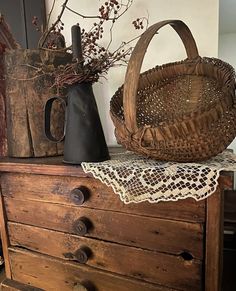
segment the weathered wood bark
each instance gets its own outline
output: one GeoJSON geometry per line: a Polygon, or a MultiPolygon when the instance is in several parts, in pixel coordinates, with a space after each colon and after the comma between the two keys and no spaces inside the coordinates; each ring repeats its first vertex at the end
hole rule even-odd
{"type": "Polygon", "coordinates": [[[6,135],[7,137],[6,130],[6,107],[5,102],[6,104],[5,89],[4,73],[3,56],[6,49],[15,49],[19,46],[18,45],[15,41],[11,33],[9,28],[4,19],[3,16],[0,16],[0,114],[0,156],[7,156],[7,142],[6,135]]]}
{"type": "MultiPolygon", "coordinates": [[[[37,157],[62,155],[62,143],[58,144],[48,141],[44,135],[44,106],[47,99],[54,95],[51,88],[54,81],[54,77],[47,73],[42,72],[42,66],[50,66],[52,70],[57,66],[69,62],[71,56],[62,52],[58,52],[42,50],[26,50],[21,49],[10,51],[5,54],[6,86],[7,129],[8,148],[9,156],[16,157],[37,157]]],[[[52,113],[52,131],[55,136],[61,136],[64,128],[64,113],[61,105],[57,104],[56,108],[52,113]]]]}
{"type": "MultiPolygon", "coordinates": [[[[1,123],[0,130],[0,156],[6,156],[7,154],[7,149],[6,130],[6,121],[5,102],[5,84],[4,80],[3,63],[3,50],[2,51],[1,48],[1,42],[0,44],[0,125],[1,123]]],[[[3,48],[3,46],[2,45],[2,50],[3,48]]]]}

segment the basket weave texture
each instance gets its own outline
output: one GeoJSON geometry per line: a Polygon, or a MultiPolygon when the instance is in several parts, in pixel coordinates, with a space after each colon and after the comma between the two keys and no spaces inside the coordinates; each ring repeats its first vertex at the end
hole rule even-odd
{"type": "Polygon", "coordinates": [[[124,85],[118,89],[111,100],[110,114],[115,126],[115,134],[118,142],[130,150],[156,159],[169,161],[186,162],[205,160],[214,156],[223,151],[232,141],[236,135],[236,122],[235,73],[232,66],[216,58],[200,57],[194,38],[185,23],[179,20],[166,20],[153,25],[145,31],[137,43],[134,49],[128,65],[124,85]],[[187,56],[186,60],[158,66],[141,74],[140,71],[144,56],[150,41],[160,28],[169,24],[176,31],[182,40],[186,50],[187,56]]]}

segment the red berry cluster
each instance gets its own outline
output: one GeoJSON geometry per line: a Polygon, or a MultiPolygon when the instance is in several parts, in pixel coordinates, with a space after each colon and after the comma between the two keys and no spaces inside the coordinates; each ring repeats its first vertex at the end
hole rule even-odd
{"type": "Polygon", "coordinates": [[[109,0],[111,1],[106,1],[99,9],[100,17],[105,20],[109,20],[112,13],[113,11],[114,17],[113,15],[113,20],[115,20],[115,18],[118,14],[120,7],[121,7],[118,1],[114,0],[109,0]]]}
{"type": "MultiPolygon", "coordinates": [[[[100,21],[94,23],[92,28],[87,33],[83,28],[81,32],[82,44],[82,46],[83,52],[85,56],[89,57],[90,61],[94,57],[100,56],[99,57],[99,58],[104,59],[106,50],[103,46],[98,45],[98,41],[103,38],[104,28],[103,30],[103,25],[108,21],[112,21],[113,23],[118,19],[120,10],[122,5],[116,0],[110,0],[105,2],[100,6],[99,11],[99,15],[100,21]]],[[[106,57],[108,57],[107,54],[106,57]]],[[[111,57],[111,55],[108,56],[111,57]]]]}
{"type": "Polygon", "coordinates": [[[59,22],[53,27],[46,40],[44,44],[44,48],[45,47],[49,49],[60,49],[65,48],[65,39],[61,32],[64,28],[64,24],[60,19],[59,22]]]}
{"type": "Polygon", "coordinates": [[[131,23],[134,25],[135,29],[144,29],[143,20],[143,18],[139,19],[141,18],[138,18],[131,23]]]}
{"type": "Polygon", "coordinates": [[[35,16],[33,16],[32,20],[32,24],[35,25],[37,25],[37,20],[39,19],[35,16]]]}
{"type": "Polygon", "coordinates": [[[56,31],[52,31],[47,38],[46,43],[45,41],[44,47],[48,48],[49,49],[60,49],[65,48],[65,39],[63,35],[60,32],[56,31]]]}
{"type": "Polygon", "coordinates": [[[6,46],[5,44],[0,42],[0,55],[1,55],[5,52],[6,46]]]}
{"type": "Polygon", "coordinates": [[[64,23],[60,20],[55,27],[53,27],[52,31],[56,33],[61,33],[62,30],[64,30],[64,23]]]}
{"type": "Polygon", "coordinates": [[[38,17],[37,16],[33,16],[32,21],[32,23],[35,27],[36,31],[40,31],[40,28],[38,22],[38,17]]]}
{"type": "Polygon", "coordinates": [[[83,52],[86,54],[92,54],[96,55],[106,49],[102,48],[100,48],[97,43],[97,41],[103,37],[103,33],[104,31],[102,26],[101,25],[101,24],[94,23],[94,27],[88,32],[85,32],[84,28],[83,30],[82,28],[81,35],[83,52]]]}

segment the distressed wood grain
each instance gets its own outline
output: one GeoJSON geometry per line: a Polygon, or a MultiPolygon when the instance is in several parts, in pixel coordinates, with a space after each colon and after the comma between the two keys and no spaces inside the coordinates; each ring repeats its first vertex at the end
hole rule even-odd
{"type": "Polygon", "coordinates": [[[5,279],[1,284],[1,290],[4,291],[43,291],[43,289],[38,288],[30,286],[30,285],[23,284],[19,282],[13,280],[7,279],[5,279]]]}
{"type": "Polygon", "coordinates": [[[203,258],[203,234],[204,230],[201,224],[161,219],[152,217],[145,217],[134,215],[108,211],[83,208],[32,201],[28,201],[8,198],[4,198],[7,216],[8,220],[21,223],[28,224],[54,230],[77,234],[79,230],[77,227],[78,220],[82,218],[86,219],[88,231],[84,236],[92,237],[108,241],[112,241],[128,245],[141,247],[147,249],[176,254],[186,251],[190,252],[194,258],[203,258]]]}
{"type": "Polygon", "coordinates": [[[207,210],[206,233],[206,247],[205,254],[206,258],[205,265],[205,276],[206,280],[205,285],[205,291],[221,291],[221,285],[223,265],[223,224],[224,220],[223,217],[224,199],[223,192],[219,186],[214,194],[209,197],[207,201],[207,210]]]}
{"type": "Polygon", "coordinates": [[[75,198],[71,193],[73,189],[80,188],[83,193],[84,191],[85,201],[80,207],[85,207],[115,211],[135,214],[177,220],[197,222],[203,222],[205,219],[205,200],[197,202],[193,199],[189,198],[181,201],[164,203],[166,202],[155,203],[151,205],[147,202],[136,204],[133,203],[126,205],[121,201],[118,195],[113,192],[112,188],[105,185],[98,180],[89,178],[81,178],[57,176],[19,174],[7,173],[1,175],[1,180],[2,192],[4,196],[19,199],[22,197],[27,200],[57,203],[75,206],[77,202],[75,198]]]}
{"type": "MultiPolygon", "coordinates": [[[[54,52],[46,51],[17,49],[17,50],[7,52],[4,59],[6,78],[6,92],[7,126],[8,155],[12,157],[35,157],[54,156],[62,154],[62,144],[57,144],[47,140],[44,134],[44,107],[46,102],[54,93],[51,88],[55,79],[50,74],[42,73],[42,66],[56,66],[70,62],[70,55],[60,52],[54,52]]],[[[64,128],[64,116],[62,106],[57,104],[51,115],[52,125],[52,131],[55,136],[61,136],[64,128]]]]}
{"type": "Polygon", "coordinates": [[[202,282],[202,261],[191,258],[187,258],[188,253],[182,253],[179,256],[145,250],[138,248],[124,246],[115,243],[105,242],[84,237],[80,237],[62,232],[53,231],[41,228],[14,223],[8,223],[10,242],[11,245],[21,247],[41,253],[67,260],[76,261],[76,253],[79,249],[86,248],[88,253],[88,260],[85,264],[92,267],[101,269],[127,276],[183,290],[201,290],[202,282]]]}
{"type": "Polygon", "coordinates": [[[45,256],[22,250],[10,249],[10,254],[14,280],[24,283],[28,283],[33,286],[49,291],[61,290],[66,291],[71,291],[76,284],[82,285],[87,287],[88,291],[92,290],[107,291],[115,290],[116,291],[176,291],[175,289],[143,282],[139,280],[130,279],[126,277],[113,274],[114,273],[100,271],[86,266],[80,266],[77,264],[63,261],[45,256]]]}

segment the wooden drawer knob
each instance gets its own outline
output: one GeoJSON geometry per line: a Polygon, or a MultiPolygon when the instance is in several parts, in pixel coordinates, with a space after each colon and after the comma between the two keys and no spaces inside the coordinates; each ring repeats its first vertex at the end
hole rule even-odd
{"type": "Polygon", "coordinates": [[[84,281],[80,283],[75,283],[75,284],[72,290],[75,291],[93,291],[97,290],[97,289],[92,282],[88,281],[84,281]]]}
{"type": "Polygon", "coordinates": [[[78,187],[80,188],[74,188],[70,193],[70,197],[73,202],[78,205],[82,205],[84,203],[86,199],[86,195],[85,190],[83,187],[78,187]]]}
{"type": "Polygon", "coordinates": [[[85,247],[83,247],[79,249],[74,253],[74,257],[78,263],[79,262],[81,264],[85,264],[88,260],[89,257],[91,253],[90,249],[85,247]]]}
{"type": "Polygon", "coordinates": [[[88,231],[90,227],[90,223],[88,219],[86,218],[80,218],[76,220],[73,225],[73,230],[74,228],[75,233],[81,236],[84,236],[87,232],[88,234],[88,231]]]}

